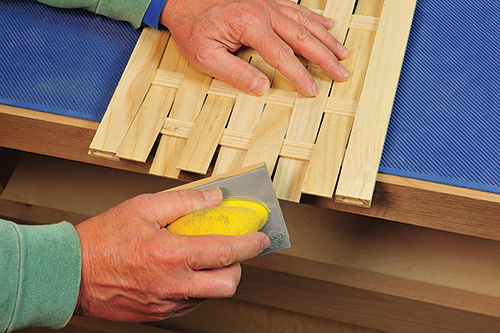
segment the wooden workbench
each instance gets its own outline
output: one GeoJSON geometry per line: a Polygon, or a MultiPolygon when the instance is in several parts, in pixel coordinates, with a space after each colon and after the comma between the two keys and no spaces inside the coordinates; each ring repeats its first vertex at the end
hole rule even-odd
{"type": "MultiPolygon", "coordinates": [[[[392,332],[494,332],[500,330],[500,266],[497,259],[500,255],[500,195],[392,176],[379,174],[372,207],[365,209],[335,203],[333,199],[305,196],[299,204],[285,201],[281,203],[292,241],[292,249],[249,261],[244,266],[243,279],[235,297],[227,303],[215,301],[184,321],[180,319],[155,325],[161,327],[200,330],[195,324],[204,321],[217,310],[225,312],[244,304],[245,313],[250,313],[274,330],[273,316],[289,321],[282,311],[299,321],[296,331],[306,331],[304,327],[322,327],[318,331],[331,331],[332,327],[343,332],[373,332],[377,330],[392,332]]],[[[160,178],[148,174],[150,162],[113,161],[89,156],[88,147],[98,127],[98,123],[9,107],[0,106],[0,147],[58,158],[64,170],[79,170],[75,177],[92,184],[87,175],[95,173],[119,172],[124,177],[144,177],[155,182],[160,178]]],[[[54,222],[42,218],[46,210],[59,212],[56,218],[82,220],[88,216],[80,212],[65,212],[65,207],[45,207],[43,192],[27,201],[1,200],[0,215],[35,222],[54,222]]],[[[51,158],[44,157],[30,164],[31,153],[24,162],[24,173],[33,175],[24,182],[37,187],[37,182],[54,183],[51,177],[62,177],[60,171],[54,169],[51,158]]],[[[252,331],[263,327],[245,325],[240,314],[233,313],[226,316],[242,326],[239,331],[252,331]]],[[[198,175],[181,173],[180,182],[198,179],[198,175]]],[[[212,322],[204,331],[225,330],[212,322]]]]}

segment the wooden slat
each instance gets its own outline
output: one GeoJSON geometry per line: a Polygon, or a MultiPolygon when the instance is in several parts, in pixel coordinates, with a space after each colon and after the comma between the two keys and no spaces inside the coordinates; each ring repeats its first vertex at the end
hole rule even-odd
{"type": "Polygon", "coordinates": [[[366,207],[370,207],[391,111],[403,60],[416,2],[416,0],[401,1],[397,0],[386,0],[383,9],[379,28],[376,37],[365,81],[345,158],[336,193],[336,201],[366,207]]]}
{"type": "MultiPolygon", "coordinates": [[[[286,139],[306,143],[314,143],[328,95],[332,80],[320,69],[316,67],[310,67],[309,71],[316,79],[320,90],[318,95],[314,98],[300,97],[297,99],[286,135],[286,139]]],[[[298,202],[300,199],[300,189],[307,166],[307,161],[286,157],[281,157],[279,161],[273,183],[275,188],[276,194],[279,198],[298,202]]]]}
{"type": "MultiPolygon", "coordinates": [[[[187,68],[180,85],[169,118],[193,122],[200,112],[212,79],[213,78],[196,70],[193,66],[189,65],[187,68]]],[[[163,135],[160,141],[150,172],[153,174],[170,177],[177,178],[180,172],[177,168],[177,164],[186,143],[186,139],[163,135]]]]}
{"type": "Polygon", "coordinates": [[[234,100],[230,98],[210,95],[208,95],[199,116],[197,118],[189,139],[188,139],[177,164],[177,168],[183,170],[196,173],[206,174],[211,161],[222,136],[226,124],[234,104],[234,100]]]}
{"type": "MultiPolygon", "coordinates": [[[[234,106],[227,128],[227,129],[249,133],[253,133],[263,111],[268,94],[261,96],[254,96],[243,92],[239,92],[237,97],[234,106]]],[[[213,174],[220,174],[242,167],[247,150],[233,148],[222,146],[218,154],[217,161],[214,168],[213,174]]],[[[271,83],[274,76],[275,70],[263,60],[254,56],[249,63],[256,67],[266,75],[271,83]]]]}
{"type": "MultiPolygon", "coordinates": [[[[129,129],[116,154],[119,158],[123,158],[144,163],[149,155],[153,146],[169,112],[176,95],[177,87],[171,87],[167,85],[158,85],[152,84],[142,104],[129,129]]],[[[167,45],[163,56],[157,71],[166,71],[177,74],[176,71],[184,71],[188,63],[181,53],[172,38],[167,45]]],[[[153,78],[152,83],[156,80],[153,78]]]]}
{"type": "Polygon", "coordinates": [[[160,31],[150,28],[145,28],[142,33],[120,80],[97,132],[90,146],[90,154],[97,153],[102,157],[107,157],[113,159],[118,159],[115,155],[133,120],[148,90],[154,74],[159,64],[170,35],[167,30],[160,31]]]}
{"type": "MultiPolygon", "coordinates": [[[[309,66],[309,70],[313,75],[317,81],[320,91],[317,97],[311,98],[307,98],[301,97],[297,98],[291,118],[289,127],[285,139],[307,143],[314,143],[318,132],[322,115],[325,108],[328,95],[332,82],[322,71],[314,66],[309,66]]],[[[285,157],[280,158],[274,179],[274,184],[276,193],[279,198],[295,201],[299,201],[301,193],[300,189],[308,166],[308,161],[293,159],[285,157]]],[[[335,26],[330,32],[340,41],[344,41],[352,15],[355,2],[354,0],[340,2],[331,0],[326,3],[324,15],[337,20],[335,26]]]]}
{"type": "Polygon", "coordinates": [[[152,85],[149,90],[148,93],[130,127],[116,154],[119,158],[123,158],[140,162],[145,162],[155,142],[169,111],[175,97],[175,90],[170,88],[166,88],[159,86],[152,85]]]}
{"type": "Polygon", "coordinates": [[[349,28],[352,30],[358,30],[376,32],[380,21],[379,17],[368,16],[364,15],[353,15],[349,28]]]}
{"type": "MultiPolygon", "coordinates": [[[[261,162],[265,162],[269,174],[272,175],[273,171],[278,159],[279,155],[289,123],[295,101],[299,94],[296,89],[294,84],[289,80],[279,71],[275,71],[275,74],[265,107],[260,120],[257,125],[244,161],[242,166],[250,166],[261,162]]],[[[305,58],[298,56],[299,60],[304,64],[308,64],[305,58]]]]}
{"type": "MultiPolygon", "coordinates": [[[[346,45],[351,51],[351,57],[342,62],[346,68],[350,69],[352,73],[350,79],[344,82],[335,82],[332,91],[332,95],[329,99],[313,153],[301,189],[303,193],[332,198],[338,178],[352,126],[359,99],[362,89],[373,45],[375,32],[350,30],[346,40],[346,45]]],[[[383,2],[380,2],[380,7],[369,8],[374,16],[381,10],[383,2]]],[[[356,9],[362,13],[364,9],[362,5],[356,9]]]]}
{"type": "Polygon", "coordinates": [[[257,126],[253,137],[243,163],[243,166],[248,166],[260,162],[265,162],[269,174],[271,175],[279,155],[290,119],[293,108],[290,107],[267,104],[265,109],[262,115],[261,120],[257,126]]]}

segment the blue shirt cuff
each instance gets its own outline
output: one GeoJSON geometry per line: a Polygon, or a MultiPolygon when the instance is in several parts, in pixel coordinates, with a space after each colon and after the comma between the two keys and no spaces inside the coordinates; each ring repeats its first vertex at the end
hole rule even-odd
{"type": "Polygon", "coordinates": [[[149,26],[158,30],[159,30],[159,22],[161,13],[164,6],[166,2],[166,0],[152,0],[150,3],[148,8],[143,18],[143,23],[149,26]]]}

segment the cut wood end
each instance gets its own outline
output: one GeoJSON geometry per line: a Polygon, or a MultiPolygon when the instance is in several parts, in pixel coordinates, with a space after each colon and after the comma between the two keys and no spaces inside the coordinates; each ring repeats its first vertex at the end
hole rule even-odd
{"type": "Polygon", "coordinates": [[[327,198],[332,198],[333,196],[333,191],[326,191],[312,187],[305,187],[305,186],[301,189],[301,193],[310,195],[322,197],[327,198]]]}
{"type": "Polygon", "coordinates": [[[371,206],[371,199],[364,199],[353,197],[342,195],[336,195],[335,198],[335,202],[363,208],[370,208],[371,206]]]}
{"type": "Polygon", "coordinates": [[[117,155],[113,153],[96,150],[92,150],[92,149],[88,151],[89,155],[96,156],[94,157],[104,158],[110,160],[116,161],[120,161],[120,158],[116,156],[117,155]]]}

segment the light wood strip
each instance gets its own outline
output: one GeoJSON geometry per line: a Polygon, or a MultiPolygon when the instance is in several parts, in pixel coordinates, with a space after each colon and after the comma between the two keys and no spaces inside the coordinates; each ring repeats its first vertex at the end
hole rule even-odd
{"type": "Polygon", "coordinates": [[[357,101],[353,100],[344,99],[335,97],[328,98],[326,106],[324,110],[325,114],[333,114],[341,116],[354,117],[355,115],[358,103],[357,101]]]}
{"type": "MultiPolygon", "coordinates": [[[[302,193],[332,198],[338,178],[355,115],[359,98],[361,94],[375,36],[375,32],[351,30],[346,40],[346,46],[351,50],[351,57],[341,63],[351,70],[351,76],[349,80],[344,82],[335,82],[332,91],[332,95],[328,100],[323,120],[305,178],[301,188],[302,193]]],[[[364,9],[361,1],[357,10],[374,15],[380,12],[383,3],[379,2],[379,8],[375,7],[364,9]]]]}
{"type": "MultiPolygon", "coordinates": [[[[235,102],[231,116],[226,130],[231,130],[244,132],[249,134],[253,133],[263,111],[268,94],[261,96],[255,96],[243,92],[239,92],[235,102]]],[[[216,163],[213,172],[214,175],[224,173],[242,167],[249,145],[242,149],[234,147],[223,146],[221,142],[222,147],[219,151],[216,163]]],[[[266,75],[271,83],[274,77],[275,69],[273,68],[260,58],[252,58],[250,64],[254,66],[266,75]]]]}
{"type": "Polygon", "coordinates": [[[130,127],[126,135],[117,151],[116,155],[117,157],[136,161],[144,163],[149,155],[170,109],[175,97],[175,89],[152,85],[149,90],[148,93],[130,127]]]}
{"type": "MultiPolygon", "coordinates": [[[[188,65],[179,88],[169,116],[169,118],[191,122],[198,116],[203,104],[212,79],[213,78],[198,71],[193,66],[188,65]]],[[[186,139],[177,137],[171,137],[167,135],[163,135],[161,139],[154,159],[150,171],[153,174],[169,177],[177,178],[180,172],[177,168],[177,164],[186,143],[186,139]]]]}
{"type": "Polygon", "coordinates": [[[120,80],[106,112],[101,122],[98,130],[91,143],[89,153],[99,152],[99,156],[107,156],[112,159],[116,159],[115,155],[133,120],[149,88],[153,76],[157,68],[165,49],[170,33],[166,30],[160,31],[150,28],[145,28],[142,33],[120,80]]]}
{"type": "Polygon", "coordinates": [[[382,14],[380,26],[375,39],[373,50],[351,135],[338,185],[336,192],[336,200],[344,203],[366,207],[370,207],[391,111],[413,16],[416,0],[401,1],[395,0],[386,0],[382,14]]]}
{"type": "Polygon", "coordinates": [[[194,122],[183,121],[172,118],[167,118],[160,133],[163,135],[181,138],[188,139],[191,133],[194,126],[194,122]]]}
{"type": "MultiPolygon", "coordinates": [[[[146,97],[141,106],[117,152],[117,157],[132,160],[144,163],[148,157],[171,107],[178,89],[163,85],[151,85],[146,97]]],[[[167,45],[163,56],[157,71],[167,71],[172,74],[181,74],[174,71],[184,71],[187,65],[187,60],[182,56],[172,37],[167,45]]]]}
{"type": "Polygon", "coordinates": [[[324,16],[335,20],[335,26],[329,32],[338,40],[343,43],[345,41],[347,33],[353,14],[354,8],[356,1],[354,0],[346,0],[342,1],[332,0],[328,0],[325,7],[324,16]]]}
{"type": "Polygon", "coordinates": [[[230,98],[210,95],[208,95],[199,116],[197,118],[192,132],[181,155],[177,164],[178,169],[201,174],[206,174],[214,153],[221,138],[230,113],[234,104],[234,100],[230,98]]]}
{"type": "MultiPolygon", "coordinates": [[[[320,90],[318,95],[313,98],[299,97],[296,102],[290,121],[286,135],[286,139],[306,143],[314,143],[326,103],[331,83],[331,79],[320,69],[314,67],[308,69],[317,81],[320,90]]],[[[276,193],[279,198],[298,202],[300,198],[300,190],[305,173],[307,169],[307,161],[286,157],[281,157],[278,162],[278,165],[274,179],[274,185],[276,193]]]]}
{"type": "Polygon", "coordinates": [[[282,157],[306,161],[310,160],[314,146],[314,144],[284,139],[282,148],[280,152],[280,156],[282,157]]]}
{"type": "Polygon", "coordinates": [[[178,89],[182,81],[183,76],[184,78],[184,73],[180,73],[171,71],[158,69],[155,74],[153,78],[152,83],[154,85],[160,85],[166,87],[177,89],[178,89]]]}
{"type": "MultiPolygon", "coordinates": [[[[308,143],[314,143],[319,129],[322,115],[325,108],[328,95],[332,82],[319,68],[309,66],[309,70],[316,79],[320,90],[319,94],[315,98],[307,99],[300,96],[296,101],[286,136],[286,139],[308,143]]],[[[308,167],[308,160],[299,160],[283,157],[278,161],[278,165],[274,179],[274,184],[276,193],[279,198],[294,201],[300,201],[302,183],[308,167]]],[[[336,24],[330,33],[340,41],[344,41],[353,12],[355,1],[338,1],[330,0],[326,3],[324,15],[336,20],[336,24]]]]}
{"type": "MultiPolygon", "coordinates": [[[[283,143],[295,102],[299,95],[293,83],[285,77],[280,71],[275,71],[274,78],[265,107],[260,120],[256,127],[255,132],[244,160],[243,166],[250,166],[258,163],[265,162],[269,174],[272,174],[278,159],[281,148],[283,143]]],[[[306,66],[307,60],[301,56],[297,56],[300,62],[306,66]]]]}
{"type": "Polygon", "coordinates": [[[352,30],[360,30],[365,31],[376,32],[378,28],[380,22],[380,18],[378,17],[369,16],[363,15],[353,15],[352,18],[349,28],[352,30]]]}
{"type": "Polygon", "coordinates": [[[237,150],[249,150],[251,139],[252,141],[253,134],[248,133],[239,131],[231,130],[226,128],[223,134],[221,139],[220,144],[222,148],[229,148],[237,150]]]}
{"type": "Polygon", "coordinates": [[[275,105],[266,105],[260,121],[257,126],[244,161],[242,166],[249,166],[261,162],[265,162],[269,174],[271,175],[273,171],[280,152],[289,123],[291,115],[293,109],[290,107],[275,105]]]}

